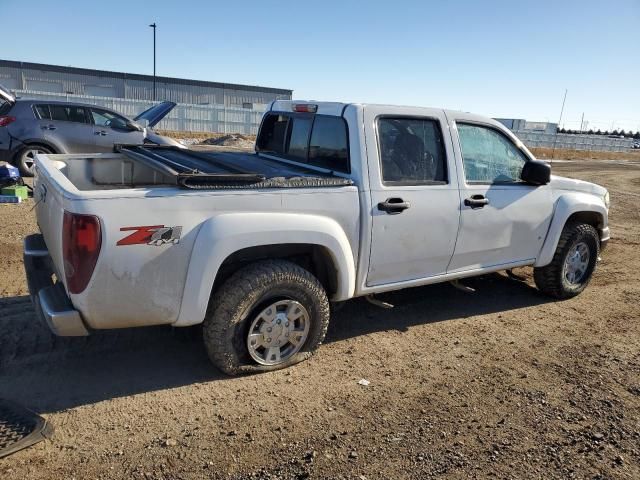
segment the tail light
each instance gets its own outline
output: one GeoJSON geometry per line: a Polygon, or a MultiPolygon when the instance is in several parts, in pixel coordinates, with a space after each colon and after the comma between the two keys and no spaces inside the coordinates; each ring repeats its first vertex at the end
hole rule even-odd
{"type": "Polygon", "coordinates": [[[101,248],[101,229],[98,217],[91,215],[76,214],[65,211],[63,221],[63,250],[64,272],[69,292],[73,294],[81,293],[86,288],[93,273],[101,248]]]}
{"type": "Polygon", "coordinates": [[[8,125],[16,120],[16,117],[10,116],[0,116],[0,127],[4,127],[8,125]]]}

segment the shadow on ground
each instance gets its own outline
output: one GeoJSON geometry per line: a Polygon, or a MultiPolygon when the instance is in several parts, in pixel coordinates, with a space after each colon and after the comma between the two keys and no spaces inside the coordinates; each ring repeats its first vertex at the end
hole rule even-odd
{"type": "MultiPolygon", "coordinates": [[[[57,338],[37,321],[28,296],[0,298],[0,397],[8,398],[42,413],[53,412],[108,399],[203,382],[229,380],[210,364],[202,343],[201,330],[197,327],[186,329],[159,327],[99,332],[84,338],[57,338]]],[[[464,293],[447,284],[416,288],[380,295],[381,299],[396,305],[395,309],[387,310],[376,307],[361,299],[350,301],[334,313],[325,344],[379,331],[396,330],[404,331],[415,325],[466,318],[470,316],[513,310],[533,306],[548,301],[528,285],[510,280],[497,274],[466,282],[479,290],[474,294],[464,293]]]]}

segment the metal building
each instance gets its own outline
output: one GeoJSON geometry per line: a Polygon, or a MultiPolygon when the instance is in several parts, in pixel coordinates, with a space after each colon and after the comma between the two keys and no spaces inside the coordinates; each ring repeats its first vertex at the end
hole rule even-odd
{"type": "MultiPolygon", "coordinates": [[[[4,60],[0,60],[0,83],[20,97],[28,98],[65,99],[69,101],[96,104],[112,108],[130,117],[154,104],[154,76],[4,60]]],[[[293,90],[165,77],[157,76],[156,81],[156,101],[169,100],[180,105],[160,124],[159,128],[190,131],[212,131],[254,133],[262,113],[271,101],[279,99],[291,99],[293,90]]]]}

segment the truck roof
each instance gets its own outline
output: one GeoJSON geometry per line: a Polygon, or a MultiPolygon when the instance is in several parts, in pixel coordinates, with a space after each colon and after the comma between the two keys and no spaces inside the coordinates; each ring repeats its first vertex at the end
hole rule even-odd
{"type": "Polygon", "coordinates": [[[409,113],[417,114],[423,109],[426,115],[428,110],[444,112],[449,117],[474,121],[491,124],[504,131],[511,133],[504,125],[489,117],[468,112],[434,107],[429,107],[402,105],[398,105],[367,103],[352,103],[305,100],[278,100],[271,103],[270,111],[276,111],[287,112],[296,111],[296,106],[303,106],[312,105],[316,107],[315,113],[323,115],[342,116],[345,110],[349,106],[355,106],[363,108],[372,107],[394,110],[402,108],[413,111],[409,113]]]}

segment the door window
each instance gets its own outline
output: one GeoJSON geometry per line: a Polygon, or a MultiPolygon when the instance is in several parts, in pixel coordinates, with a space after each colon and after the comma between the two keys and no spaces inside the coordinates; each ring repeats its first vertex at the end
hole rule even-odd
{"type": "Polygon", "coordinates": [[[51,116],[48,105],[34,105],[34,110],[36,114],[36,117],[43,120],[51,120],[51,116]]]}
{"type": "Polygon", "coordinates": [[[457,126],[463,160],[466,182],[471,183],[483,183],[487,184],[500,183],[510,183],[519,182],[522,169],[527,160],[523,153],[502,133],[492,128],[478,125],[458,123],[457,126]]]}
{"type": "Polygon", "coordinates": [[[108,111],[104,110],[94,109],[92,107],[91,112],[92,117],[95,125],[103,127],[109,127],[119,129],[127,129],[128,122],[125,118],[108,111]]]}
{"type": "Polygon", "coordinates": [[[87,120],[85,108],[83,107],[68,105],[50,104],[49,108],[51,116],[51,120],[66,121],[77,123],[89,123],[87,120]]]}
{"type": "Polygon", "coordinates": [[[424,119],[393,117],[382,117],[378,119],[377,125],[383,182],[386,185],[447,184],[446,157],[444,150],[442,135],[437,121],[432,119],[424,119]]]}

